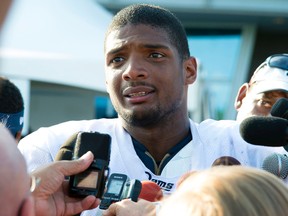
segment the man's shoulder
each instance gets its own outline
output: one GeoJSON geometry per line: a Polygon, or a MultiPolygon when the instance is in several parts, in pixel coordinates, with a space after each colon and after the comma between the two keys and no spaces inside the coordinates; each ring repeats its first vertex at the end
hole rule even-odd
{"type": "Polygon", "coordinates": [[[102,129],[105,128],[113,126],[118,123],[117,119],[113,118],[114,119],[101,119],[81,120],[73,120],[64,122],[47,127],[42,127],[37,130],[38,131],[53,131],[57,133],[63,133],[63,130],[67,131],[71,130],[69,131],[95,131],[102,128],[102,129]]]}
{"type": "Polygon", "coordinates": [[[117,119],[94,119],[92,120],[76,120],[64,122],[54,125],[47,127],[42,127],[28,135],[23,138],[19,143],[18,147],[22,148],[22,144],[26,146],[29,142],[30,144],[40,146],[42,142],[44,146],[47,143],[52,143],[57,140],[59,143],[63,143],[68,138],[75,133],[82,131],[91,132],[95,131],[104,133],[112,130],[117,124],[117,119]]]}
{"type": "Polygon", "coordinates": [[[239,130],[239,124],[237,121],[231,120],[219,120],[207,119],[197,125],[197,130],[202,141],[213,140],[216,142],[216,140],[223,142],[231,142],[231,140],[241,140],[239,130]]]}
{"type": "Polygon", "coordinates": [[[202,130],[206,131],[208,130],[215,131],[215,130],[220,132],[221,131],[232,131],[239,130],[239,122],[238,122],[234,120],[218,120],[209,119],[202,121],[198,126],[198,130],[202,131],[202,130]]]}

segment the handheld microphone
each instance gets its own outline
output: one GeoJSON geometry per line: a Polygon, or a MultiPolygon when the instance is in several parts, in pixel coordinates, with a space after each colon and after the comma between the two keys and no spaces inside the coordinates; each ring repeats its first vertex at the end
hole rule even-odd
{"type": "Polygon", "coordinates": [[[288,99],[284,98],[279,98],[281,99],[278,99],[272,107],[270,112],[272,116],[276,117],[280,117],[285,119],[288,120],[288,99]]]}
{"type": "Polygon", "coordinates": [[[230,156],[223,156],[217,159],[213,162],[212,166],[217,166],[221,165],[228,166],[237,165],[241,165],[241,163],[236,159],[230,156]]]}
{"type": "Polygon", "coordinates": [[[69,183],[69,195],[79,197],[84,197],[89,195],[93,195],[97,197],[97,198],[101,198],[104,192],[106,182],[109,172],[110,153],[111,147],[111,139],[110,135],[97,132],[79,132],[77,135],[72,159],[75,160],[79,158],[87,152],[90,151],[94,154],[94,159],[90,166],[84,171],[75,175],[70,176],[69,183]]]}
{"type": "Polygon", "coordinates": [[[287,177],[288,173],[288,157],[285,155],[280,154],[276,153],[274,153],[269,156],[265,158],[262,165],[262,169],[267,171],[283,179],[284,179],[287,177]]]}
{"type": "Polygon", "coordinates": [[[288,120],[282,118],[276,117],[267,117],[257,116],[253,116],[243,120],[240,125],[240,134],[245,141],[251,144],[258,145],[276,147],[278,147],[287,145],[288,124],[288,120]]]}
{"type": "Polygon", "coordinates": [[[154,182],[153,181],[145,180],[146,181],[141,181],[142,185],[142,188],[139,195],[139,198],[152,202],[156,202],[161,200],[163,198],[163,194],[162,190],[160,186],[154,182]]]}
{"type": "Polygon", "coordinates": [[[66,160],[72,160],[74,149],[76,143],[78,132],[69,137],[68,139],[60,148],[55,157],[55,161],[66,160]]]}
{"type": "Polygon", "coordinates": [[[99,206],[99,208],[104,210],[109,208],[109,206],[113,203],[120,201],[129,197],[132,201],[137,202],[142,186],[141,182],[139,180],[135,179],[130,180],[128,176],[124,174],[117,173],[113,173],[109,178],[107,185],[106,191],[103,196],[101,202],[99,206]]]}

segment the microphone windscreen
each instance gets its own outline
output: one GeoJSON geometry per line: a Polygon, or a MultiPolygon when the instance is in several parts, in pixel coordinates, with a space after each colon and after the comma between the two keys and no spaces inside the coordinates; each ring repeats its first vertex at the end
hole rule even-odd
{"type": "Polygon", "coordinates": [[[281,99],[278,99],[272,107],[270,112],[272,116],[284,118],[288,120],[288,99],[284,98],[279,98],[281,99]]]}
{"type": "Polygon", "coordinates": [[[274,153],[269,156],[265,158],[262,165],[262,169],[267,171],[283,179],[284,179],[287,177],[288,173],[288,157],[285,155],[274,153]]]}
{"type": "Polygon", "coordinates": [[[80,157],[86,153],[86,152],[90,151],[94,154],[94,159],[99,159],[107,161],[111,160],[110,159],[111,138],[109,134],[107,134],[96,132],[79,132],[77,135],[73,156],[76,159],[80,157]]]}
{"type": "Polygon", "coordinates": [[[146,181],[141,181],[142,185],[142,188],[140,194],[139,193],[139,198],[152,202],[160,201],[163,197],[163,193],[161,187],[153,181],[145,180],[146,181]]]}
{"type": "Polygon", "coordinates": [[[226,166],[237,165],[241,165],[241,163],[236,159],[230,156],[223,156],[217,159],[213,162],[212,166],[217,166],[222,165],[226,166]]]}
{"type": "Polygon", "coordinates": [[[287,131],[287,126],[288,120],[282,118],[276,117],[269,117],[253,116],[243,120],[240,125],[240,133],[243,139],[250,144],[266,146],[271,146],[275,147],[279,146],[283,146],[287,145],[287,139],[286,141],[287,131]]]}
{"type": "Polygon", "coordinates": [[[55,157],[56,162],[57,161],[62,160],[72,160],[74,149],[78,133],[76,133],[67,139],[67,140],[60,148],[55,157]]]}

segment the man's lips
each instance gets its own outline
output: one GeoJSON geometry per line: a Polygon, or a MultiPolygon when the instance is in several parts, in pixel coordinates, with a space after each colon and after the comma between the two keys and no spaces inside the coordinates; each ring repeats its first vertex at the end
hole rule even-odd
{"type": "Polygon", "coordinates": [[[128,87],[124,89],[123,93],[124,97],[128,98],[130,102],[137,103],[144,102],[151,96],[149,95],[155,91],[152,87],[146,86],[136,86],[134,87],[128,87]]]}
{"type": "Polygon", "coordinates": [[[137,86],[135,87],[128,87],[124,89],[123,94],[126,97],[139,97],[144,96],[155,91],[154,90],[152,87],[146,86],[137,86]]]}

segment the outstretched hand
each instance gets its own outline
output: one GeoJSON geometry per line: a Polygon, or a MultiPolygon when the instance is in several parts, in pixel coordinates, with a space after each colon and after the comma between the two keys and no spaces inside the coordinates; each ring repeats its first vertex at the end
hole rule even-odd
{"type": "Polygon", "coordinates": [[[143,199],[140,199],[136,202],[132,201],[129,199],[125,199],[118,202],[111,204],[107,210],[103,211],[103,212],[102,216],[128,216],[126,215],[133,216],[155,216],[156,214],[156,209],[155,205],[151,202],[147,201],[143,199]]]}
{"type": "Polygon", "coordinates": [[[88,196],[84,198],[77,198],[68,196],[68,188],[69,182],[65,180],[65,176],[75,175],[83,171],[89,167],[93,160],[93,155],[91,152],[87,152],[87,153],[77,160],[69,161],[57,161],[38,169],[31,173],[31,177],[32,176],[36,177],[36,179],[40,179],[40,183],[35,189],[32,194],[34,198],[36,215],[46,216],[55,216],[74,215],[80,213],[85,210],[96,208],[101,201],[94,196],[88,196]]]}

